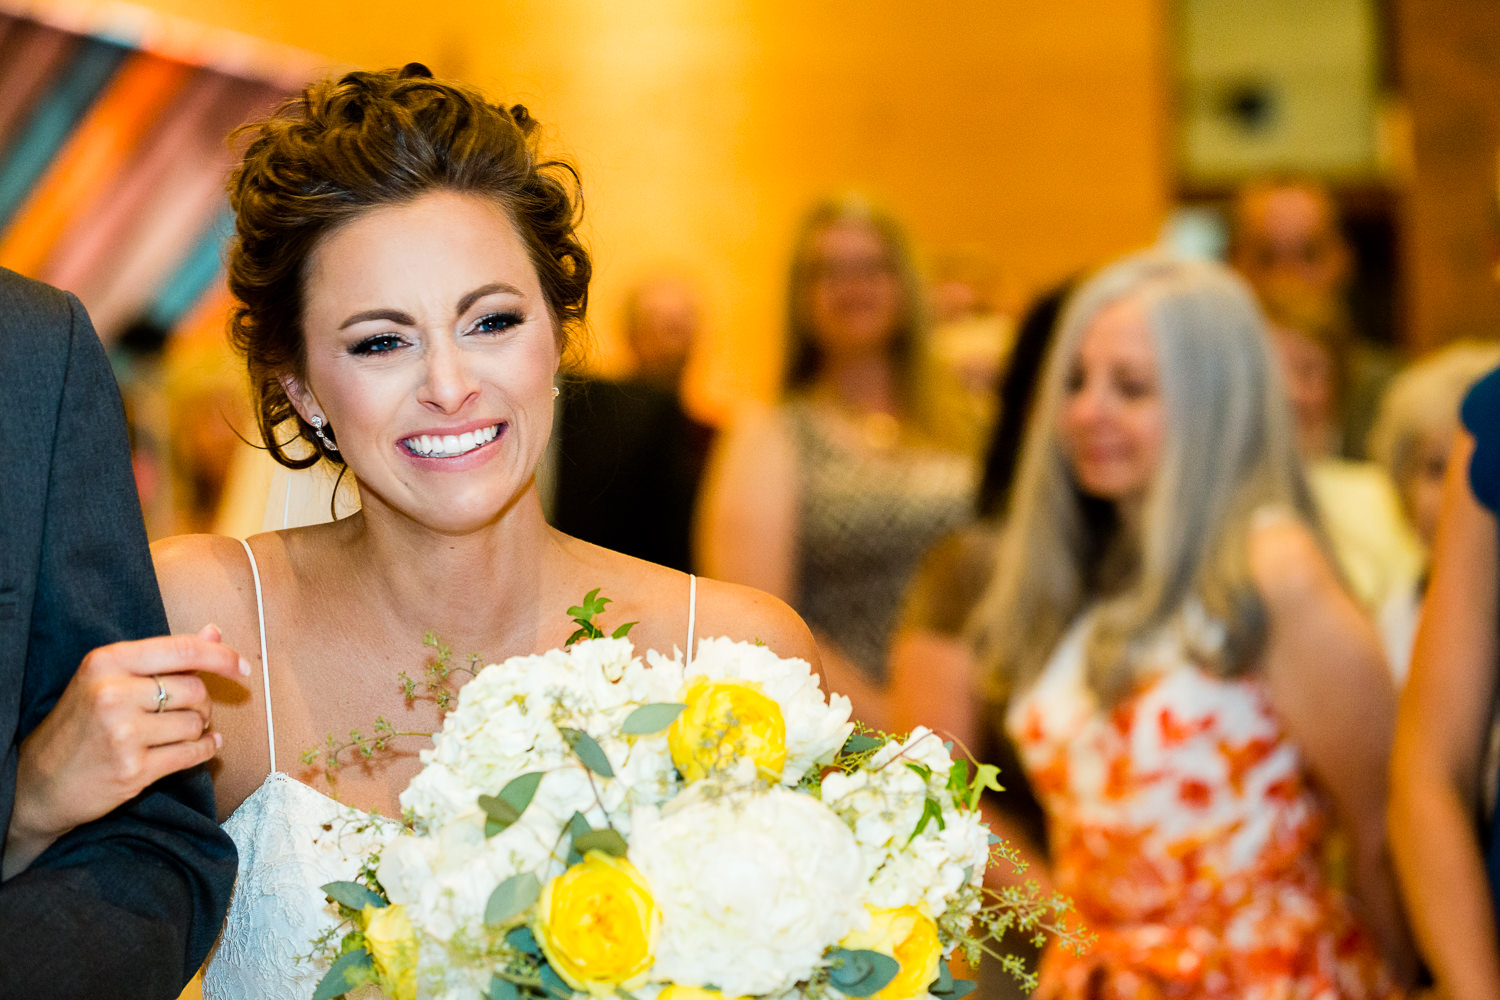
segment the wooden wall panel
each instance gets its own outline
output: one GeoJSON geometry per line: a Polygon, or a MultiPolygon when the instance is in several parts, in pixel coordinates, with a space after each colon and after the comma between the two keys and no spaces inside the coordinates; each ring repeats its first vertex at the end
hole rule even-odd
{"type": "Polygon", "coordinates": [[[892,206],[911,226],[919,248],[934,252],[969,244],[989,252],[1018,289],[1029,291],[1155,238],[1170,190],[1164,92],[1164,14],[1161,0],[1073,0],[1059,4],[966,0],[923,6],[886,0],[758,0],[619,2],[612,0],[474,0],[418,5],[392,0],[205,2],[201,0],[139,0],[140,6],[323,54],[337,63],[382,67],[415,59],[478,84],[492,96],[525,101],[580,165],[586,185],[590,238],[599,262],[593,317],[603,367],[617,361],[616,315],[624,287],[642,272],[667,263],[695,271],[705,290],[710,331],[706,354],[692,374],[695,396],[705,411],[721,413],[738,400],[769,395],[776,375],[788,240],[807,202],[832,188],[863,187],[892,206]]]}
{"type": "Polygon", "coordinates": [[[1422,350],[1462,337],[1494,338],[1500,335],[1500,299],[1495,270],[1500,258],[1500,237],[1497,233],[1497,150],[1500,146],[1500,5],[1490,0],[1399,0],[1394,4],[1398,67],[1410,112],[1412,173],[1406,204],[1404,263],[1409,273],[1409,345],[1422,350]]]}

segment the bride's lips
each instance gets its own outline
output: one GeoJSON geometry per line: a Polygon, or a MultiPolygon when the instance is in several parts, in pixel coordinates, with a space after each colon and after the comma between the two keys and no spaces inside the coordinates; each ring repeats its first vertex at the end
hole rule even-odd
{"type": "Polygon", "coordinates": [[[409,460],[424,467],[446,471],[457,471],[470,468],[487,460],[496,450],[494,446],[505,436],[509,424],[502,421],[476,421],[462,425],[429,429],[406,436],[398,441],[398,450],[409,460]]]}

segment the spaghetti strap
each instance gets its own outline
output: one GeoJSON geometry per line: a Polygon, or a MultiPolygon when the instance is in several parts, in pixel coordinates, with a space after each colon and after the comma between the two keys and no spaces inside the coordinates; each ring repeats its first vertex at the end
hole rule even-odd
{"type": "Polygon", "coordinates": [[[248,541],[240,539],[248,557],[255,589],[262,670],[263,690],[265,702],[268,744],[271,773],[277,772],[273,717],[269,677],[264,609],[261,584],[256,561],[248,541]]]}
{"type": "Polygon", "coordinates": [[[693,651],[693,644],[695,636],[696,600],[696,576],[689,573],[690,586],[689,597],[686,666],[690,667],[692,663],[693,651]]]}

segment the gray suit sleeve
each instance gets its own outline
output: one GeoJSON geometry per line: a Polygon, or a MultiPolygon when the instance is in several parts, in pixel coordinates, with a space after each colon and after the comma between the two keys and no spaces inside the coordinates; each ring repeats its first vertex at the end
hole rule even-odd
{"type": "MultiPolygon", "coordinates": [[[[211,947],[227,907],[235,869],[234,847],[216,823],[209,774],[202,768],[165,779],[116,811],[59,839],[22,874],[0,885],[0,997],[175,997],[211,947]]],[[[47,475],[35,595],[31,613],[16,743],[36,726],[56,702],[84,654],[99,645],[165,633],[166,623],[150,560],[133,478],[120,399],[104,352],[77,300],[68,295],[67,361],[60,397],[42,403],[55,405],[55,433],[47,475]]]]}

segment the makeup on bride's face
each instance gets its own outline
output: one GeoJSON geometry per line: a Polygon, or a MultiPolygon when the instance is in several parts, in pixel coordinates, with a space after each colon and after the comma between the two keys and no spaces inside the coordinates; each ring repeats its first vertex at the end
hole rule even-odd
{"type": "Polygon", "coordinates": [[[372,209],[328,235],[313,255],[306,284],[303,330],[306,343],[305,378],[294,398],[305,416],[316,411],[326,420],[366,502],[396,507],[448,531],[486,522],[528,487],[550,434],[558,351],[555,328],[531,260],[504,207],[482,196],[437,191],[409,203],[372,209]]]}

